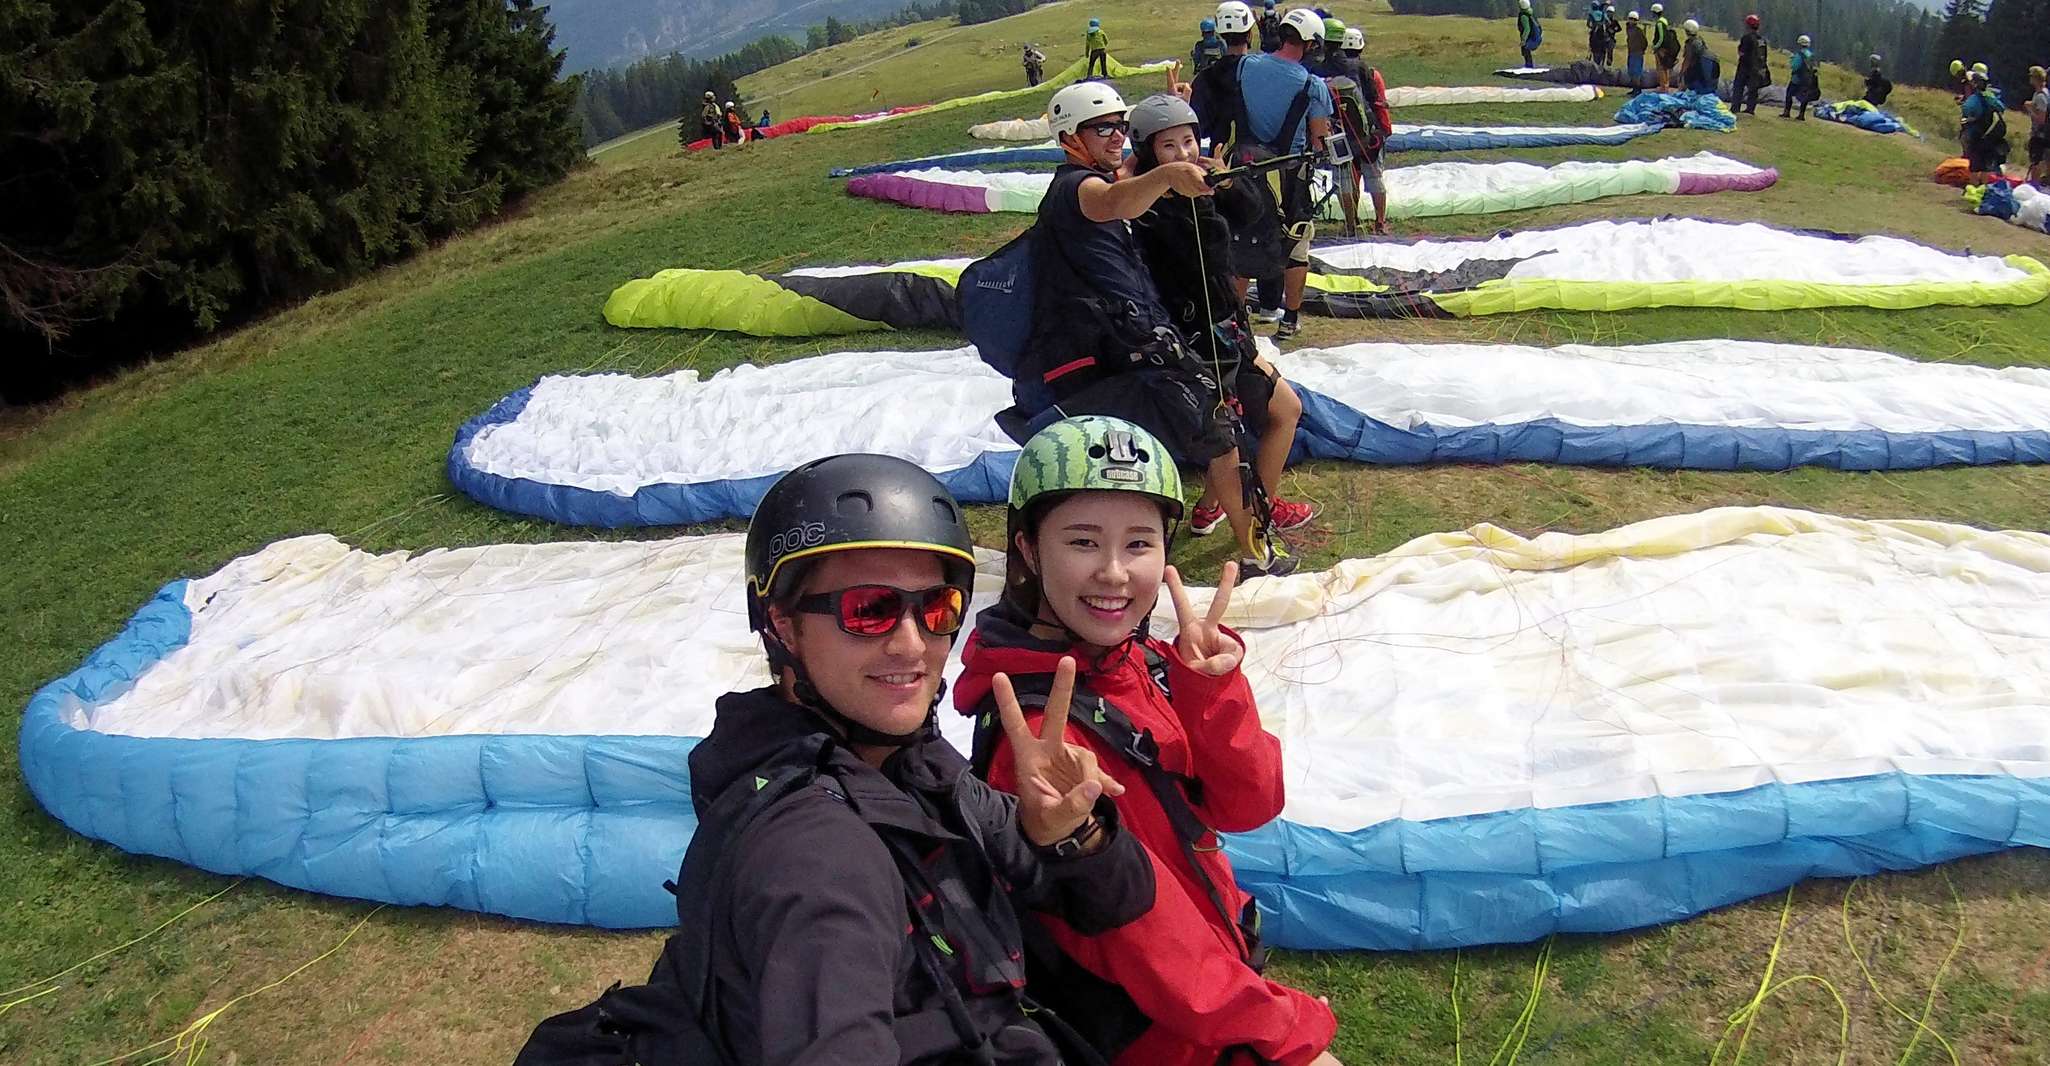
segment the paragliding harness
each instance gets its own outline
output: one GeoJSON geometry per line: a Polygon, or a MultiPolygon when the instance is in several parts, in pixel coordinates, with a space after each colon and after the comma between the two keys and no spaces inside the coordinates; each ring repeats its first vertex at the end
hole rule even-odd
{"type": "MultiPolygon", "coordinates": [[[[1241,912],[1234,913],[1200,859],[1202,854],[1219,850],[1223,844],[1194,811],[1203,794],[1202,781],[1162,767],[1159,747],[1150,731],[1137,728],[1128,713],[1089,688],[1085,679],[1077,677],[1068,722],[1082,729],[1136,767],[1169,820],[1185,861],[1219,917],[1239,934],[1242,961],[1257,973],[1264,971],[1268,954],[1260,939],[1261,916],[1250,898],[1241,912]]],[[[1025,927],[1031,987],[1059,997],[1052,1004],[1065,1008],[1068,1021],[1108,1057],[1115,1058],[1151,1024],[1122,988],[1094,975],[1061,952],[1038,922],[1025,927]]],[[[971,761],[973,772],[986,778],[1004,734],[993,695],[985,697],[975,712],[971,761]]],[[[1055,675],[1008,673],[1017,701],[1023,709],[1044,709],[1051,695],[1055,675]]],[[[1163,694],[1168,693],[1168,662],[1142,639],[1137,641],[1150,677],[1163,694]]],[[[1219,1062],[1270,1062],[1246,1047],[1230,1048],[1219,1062]]]]}
{"type": "MultiPolygon", "coordinates": [[[[816,784],[828,795],[860,813],[830,763],[837,742],[822,733],[796,740],[723,791],[699,823],[676,881],[663,884],[677,899],[679,932],[669,937],[645,984],[623,987],[615,981],[594,1003],[541,1021],[516,1059],[515,1066],[634,1066],[675,1063],[727,1066],[744,1061],[719,1024],[711,957],[715,909],[732,882],[735,846],[750,825],[780,802],[816,784]]],[[[935,987],[939,1004],[891,1020],[902,1063],[973,1062],[981,1066],[1003,1066],[1008,1060],[984,1019],[980,1024],[949,970],[959,965],[962,979],[981,997],[1008,989],[1021,1008],[1058,1047],[1063,1061],[1081,1066],[1105,1066],[1090,1044],[1060,1016],[1024,997],[1025,971],[1001,930],[1004,923],[1022,928],[1002,891],[992,895],[994,915],[950,903],[971,899],[959,868],[923,862],[909,841],[878,830],[905,882],[908,929],[918,965],[935,987]],[[927,914],[929,908],[942,909],[937,928],[927,914]]]]}
{"type": "Polygon", "coordinates": [[[2004,104],[1989,88],[1978,91],[1977,95],[1986,103],[1986,114],[1970,132],[1972,148],[1980,150],[1997,143],[2005,149],[2008,136],[2008,132],[2004,114],[2004,104]]]}

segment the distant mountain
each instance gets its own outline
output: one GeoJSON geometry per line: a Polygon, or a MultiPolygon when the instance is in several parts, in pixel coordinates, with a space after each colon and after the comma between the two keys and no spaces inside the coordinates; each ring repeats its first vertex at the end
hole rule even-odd
{"type": "Polygon", "coordinates": [[[685,56],[703,58],[730,52],[754,40],[779,32],[802,44],[807,26],[824,23],[828,15],[851,21],[887,15],[907,6],[905,0],[553,0],[549,5],[549,18],[557,30],[556,45],[567,50],[566,73],[589,69],[621,66],[647,56],[679,52],[685,56]]]}

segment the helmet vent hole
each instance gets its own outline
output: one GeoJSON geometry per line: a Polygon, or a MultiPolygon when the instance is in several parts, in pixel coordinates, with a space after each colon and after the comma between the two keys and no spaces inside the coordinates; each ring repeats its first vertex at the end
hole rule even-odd
{"type": "Polygon", "coordinates": [[[940,497],[933,497],[933,503],[942,520],[949,522],[959,521],[957,509],[951,501],[940,497]]]}
{"type": "Polygon", "coordinates": [[[869,493],[862,491],[851,491],[842,494],[835,500],[835,510],[837,514],[845,516],[854,516],[868,513],[874,510],[873,500],[869,493]]]}
{"type": "Polygon", "coordinates": [[[1106,450],[1101,444],[1096,445],[1091,445],[1088,450],[1089,457],[1093,459],[1104,459],[1107,453],[1106,450]]]}

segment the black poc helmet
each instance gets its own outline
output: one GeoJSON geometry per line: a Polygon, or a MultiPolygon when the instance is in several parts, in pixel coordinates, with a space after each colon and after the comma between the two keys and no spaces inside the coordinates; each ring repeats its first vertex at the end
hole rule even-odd
{"type": "MultiPolygon", "coordinates": [[[[808,462],[780,478],[763,497],[749,526],[745,550],[749,624],[756,632],[771,632],[767,607],[796,586],[809,563],[832,552],[868,548],[903,548],[929,551],[941,557],[946,582],[972,592],[974,561],[972,541],[959,504],[936,478],[915,464],[901,458],[875,454],[845,454],[808,462]]],[[[780,642],[770,638],[772,663],[780,642]]]]}

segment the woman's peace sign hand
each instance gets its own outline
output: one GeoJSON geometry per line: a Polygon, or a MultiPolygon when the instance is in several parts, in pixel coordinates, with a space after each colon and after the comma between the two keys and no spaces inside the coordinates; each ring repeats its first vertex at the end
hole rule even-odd
{"type": "Polygon", "coordinates": [[[1176,567],[1166,567],[1165,575],[1176,612],[1179,631],[1176,643],[1177,653],[1186,665],[1200,673],[1216,677],[1224,676],[1238,668],[1243,657],[1243,648],[1236,639],[1224,632],[1221,622],[1228,609],[1230,597],[1238,575],[1236,562],[1226,562],[1207,614],[1198,614],[1192,607],[1176,567]]]}
{"type": "Polygon", "coordinates": [[[1125,787],[1099,768],[1095,755],[1089,748],[1065,743],[1064,733],[1076,678],[1076,663],[1070,656],[1060,659],[1037,737],[1031,732],[1008,675],[999,672],[993,679],[993,692],[1010,748],[1011,760],[1018,791],[1018,816],[1022,832],[1036,845],[1050,846],[1074,834],[1087,820],[1100,795],[1122,796],[1125,787]]]}

